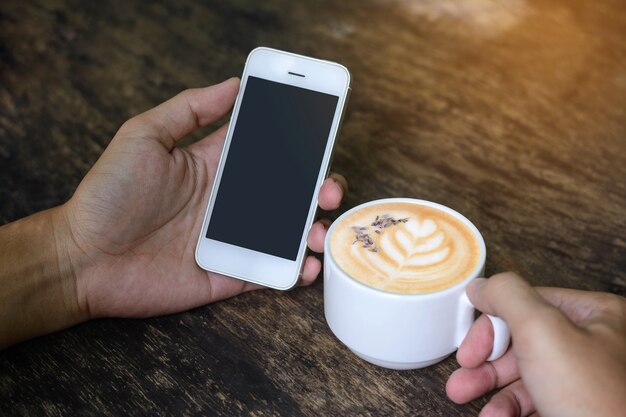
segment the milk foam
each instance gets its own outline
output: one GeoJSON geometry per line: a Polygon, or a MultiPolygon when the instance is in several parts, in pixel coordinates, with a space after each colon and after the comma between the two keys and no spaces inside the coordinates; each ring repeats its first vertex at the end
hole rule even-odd
{"type": "Polygon", "coordinates": [[[462,221],[443,211],[431,207],[408,203],[384,203],[367,207],[349,215],[334,227],[330,242],[331,255],[340,268],[353,278],[369,286],[390,292],[406,294],[426,293],[438,291],[451,287],[467,278],[477,267],[480,260],[480,247],[474,234],[462,221]],[[377,217],[387,216],[393,220],[406,219],[383,227],[372,226],[377,217]],[[355,230],[367,236],[371,244],[355,238],[355,230]]]}

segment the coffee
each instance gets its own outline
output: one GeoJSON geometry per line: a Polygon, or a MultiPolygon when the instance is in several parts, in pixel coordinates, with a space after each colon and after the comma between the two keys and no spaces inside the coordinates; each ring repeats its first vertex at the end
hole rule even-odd
{"type": "Polygon", "coordinates": [[[424,205],[401,202],[390,202],[365,207],[348,215],[333,227],[333,232],[330,238],[330,254],[339,267],[349,276],[364,284],[387,292],[405,294],[417,294],[437,292],[451,287],[463,281],[476,271],[481,259],[481,248],[474,232],[460,219],[442,210],[424,205]]]}

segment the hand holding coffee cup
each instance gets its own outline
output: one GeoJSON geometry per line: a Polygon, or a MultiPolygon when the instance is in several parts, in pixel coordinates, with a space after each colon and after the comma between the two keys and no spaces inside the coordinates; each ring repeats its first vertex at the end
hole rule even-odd
{"type": "MultiPolygon", "coordinates": [[[[393,369],[415,369],[431,365],[442,360],[457,349],[473,322],[474,308],[465,295],[465,289],[471,280],[483,274],[486,255],[485,244],[478,230],[469,220],[455,211],[439,204],[416,199],[394,198],[369,202],[356,207],[341,215],[330,228],[325,241],[324,284],[325,315],[330,328],[337,337],[358,356],[371,363],[393,369]]],[[[498,318],[489,316],[494,328],[494,341],[492,353],[488,360],[495,360],[507,350],[510,337],[506,324],[498,318]]]]}

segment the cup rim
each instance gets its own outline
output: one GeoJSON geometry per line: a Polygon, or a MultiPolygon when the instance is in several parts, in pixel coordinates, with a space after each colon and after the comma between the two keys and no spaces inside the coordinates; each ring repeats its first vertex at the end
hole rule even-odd
{"type": "Polygon", "coordinates": [[[478,229],[467,217],[453,209],[442,204],[426,200],[411,198],[404,198],[387,198],[374,200],[363,203],[356,206],[343,213],[332,223],[327,232],[324,245],[324,262],[330,262],[353,284],[362,289],[373,291],[381,295],[393,298],[404,299],[409,299],[416,298],[421,299],[445,297],[449,293],[453,292],[459,288],[465,286],[472,280],[480,275],[484,267],[486,259],[486,246],[482,235],[478,229]],[[351,276],[340,267],[334,259],[330,251],[330,239],[335,227],[339,222],[352,213],[366,207],[386,203],[406,203],[425,206],[439,209],[453,216],[464,223],[473,233],[477,240],[480,248],[480,256],[476,267],[465,279],[450,287],[440,291],[425,293],[404,294],[390,292],[369,286],[357,280],[351,276]]]}

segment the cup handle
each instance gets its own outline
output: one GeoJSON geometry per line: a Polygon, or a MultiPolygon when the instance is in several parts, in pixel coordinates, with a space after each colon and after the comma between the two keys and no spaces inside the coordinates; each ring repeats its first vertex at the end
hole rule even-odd
{"type": "MultiPolygon", "coordinates": [[[[510,330],[505,321],[498,317],[486,314],[489,320],[490,320],[492,325],[494,334],[492,351],[486,361],[493,361],[501,357],[507,351],[510,341],[510,330]]],[[[472,316],[475,308],[465,293],[462,295],[462,304],[465,304],[470,309],[472,316]]],[[[459,342],[463,340],[467,334],[469,327],[459,342]]]]}
{"type": "Polygon", "coordinates": [[[501,357],[505,353],[508,348],[510,341],[510,330],[508,326],[505,321],[498,317],[486,314],[489,320],[490,320],[493,327],[494,335],[493,346],[492,351],[490,355],[487,359],[487,361],[493,361],[501,357]]]}

